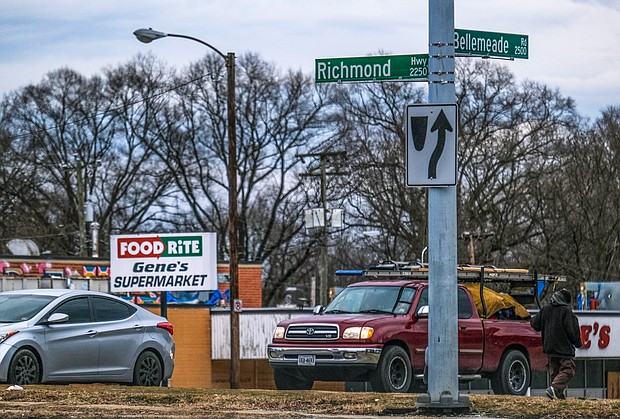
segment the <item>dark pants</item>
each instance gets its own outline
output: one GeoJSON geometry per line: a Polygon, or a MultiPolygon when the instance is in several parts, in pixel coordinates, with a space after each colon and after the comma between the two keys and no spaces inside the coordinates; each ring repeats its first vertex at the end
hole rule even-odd
{"type": "Polygon", "coordinates": [[[562,394],[575,374],[575,364],[572,358],[548,357],[547,369],[550,376],[551,384],[557,394],[562,394]]]}

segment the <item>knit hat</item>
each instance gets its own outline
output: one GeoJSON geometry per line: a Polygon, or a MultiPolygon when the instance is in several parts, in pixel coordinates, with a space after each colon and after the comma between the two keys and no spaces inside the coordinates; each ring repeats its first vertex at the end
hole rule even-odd
{"type": "Polygon", "coordinates": [[[565,289],[561,289],[559,292],[561,293],[567,303],[570,304],[572,300],[572,296],[570,292],[569,291],[565,289]]]}

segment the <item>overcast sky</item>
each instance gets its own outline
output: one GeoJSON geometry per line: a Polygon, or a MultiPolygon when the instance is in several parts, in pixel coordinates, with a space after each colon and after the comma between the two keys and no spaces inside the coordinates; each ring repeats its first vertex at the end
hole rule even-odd
{"type": "MultiPolygon", "coordinates": [[[[395,54],[419,54],[428,52],[428,0],[416,0],[122,0],[80,1],[74,0],[0,0],[0,95],[29,84],[40,82],[47,72],[66,66],[88,76],[100,72],[103,68],[124,63],[139,53],[152,52],[169,64],[182,69],[205,54],[205,47],[189,40],[168,38],[147,45],[138,42],[132,34],[135,29],[148,27],[165,32],[189,35],[204,40],[224,52],[255,53],[284,70],[291,68],[313,74],[315,58],[375,55],[380,51],[395,54]]],[[[520,80],[531,79],[560,89],[563,95],[576,99],[578,111],[587,116],[596,117],[607,105],[620,105],[620,0],[455,0],[455,28],[529,35],[529,60],[502,61],[520,80]]]]}

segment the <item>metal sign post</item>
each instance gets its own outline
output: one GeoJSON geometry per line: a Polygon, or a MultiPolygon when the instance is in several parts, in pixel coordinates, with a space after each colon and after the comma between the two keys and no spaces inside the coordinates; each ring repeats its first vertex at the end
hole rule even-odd
{"type": "Polygon", "coordinates": [[[429,54],[333,58],[315,59],[315,83],[338,82],[429,81],[429,105],[408,105],[406,112],[406,184],[410,187],[429,187],[428,200],[429,303],[428,344],[426,355],[428,378],[428,393],[420,396],[415,405],[420,409],[462,410],[469,408],[468,396],[459,395],[458,372],[457,240],[456,204],[458,119],[455,85],[455,56],[512,59],[529,57],[529,37],[525,35],[454,29],[454,0],[429,0],[429,54]]]}
{"type": "MultiPolygon", "coordinates": [[[[470,408],[468,397],[459,395],[458,372],[457,272],[456,186],[435,186],[429,188],[428,200],[429,252],[429,302],[428,345],[426,354],[428,373],[428,393],[418,397],[416,405],[419,409],[426,410],[431,409],[454,410],[470,408]]],[[[429,104],[456,104],[455,77],[454,10],[454,0],[429,0],[429,104]]]]}

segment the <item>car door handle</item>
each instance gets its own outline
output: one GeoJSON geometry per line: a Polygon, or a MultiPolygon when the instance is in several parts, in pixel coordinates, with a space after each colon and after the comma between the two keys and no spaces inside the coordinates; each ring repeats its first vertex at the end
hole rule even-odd
{"type": "Polygon", "coordinates": [[[134,325],[134,330],[139,331],[141,331],[143,329],[143,325],[134,325]]]}
{"type": "Polygon", "coordinates": [[[97,330],[89,330],[86,334],[91,337],[92,337],[98,334],[97,330]]]}

